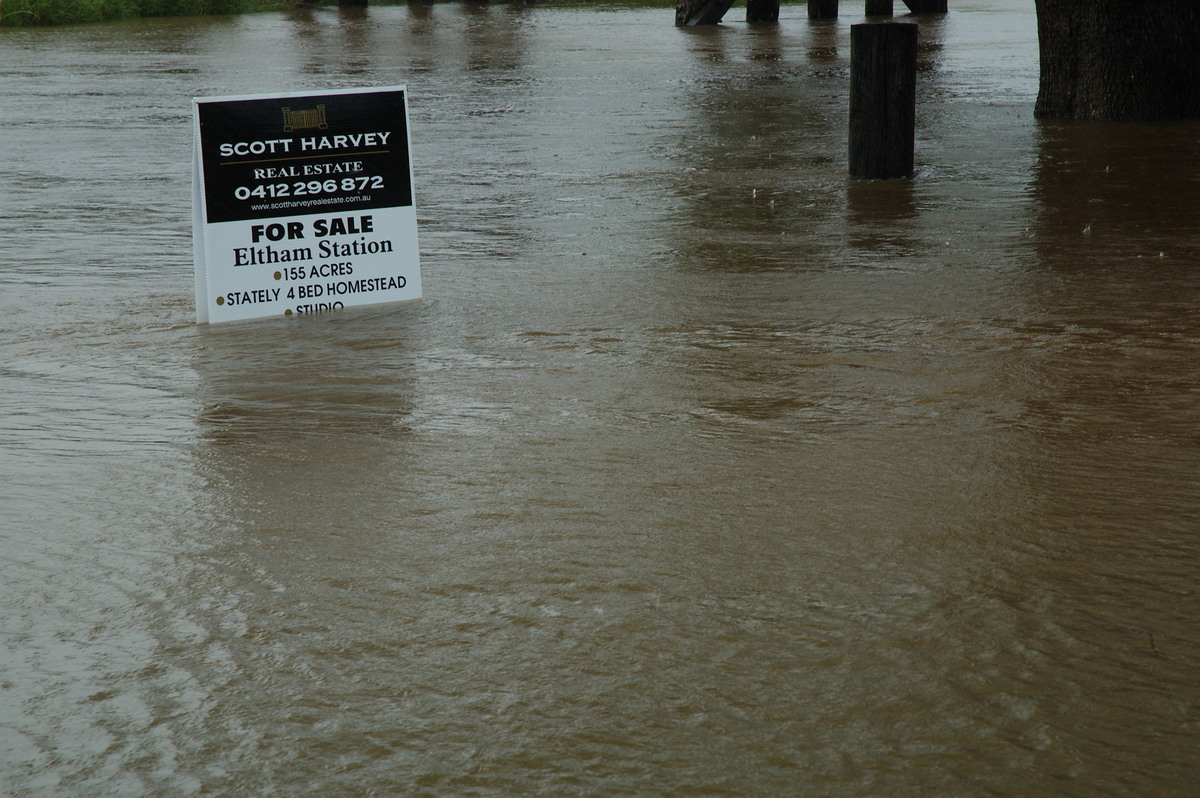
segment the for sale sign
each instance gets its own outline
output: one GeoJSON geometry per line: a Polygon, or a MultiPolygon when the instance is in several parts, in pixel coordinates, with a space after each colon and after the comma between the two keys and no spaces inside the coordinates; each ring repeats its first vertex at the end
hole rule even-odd
{"type": "Polygon", "coordinates": [[[406,88],[400,87],[344,90],[326,94],[277,94],[195,99],[194,235],[197,321],[203,324],[276,315],[298,315],[326,312],[350,306],[421,298],[421,286],[412,178],[406,88]]]}

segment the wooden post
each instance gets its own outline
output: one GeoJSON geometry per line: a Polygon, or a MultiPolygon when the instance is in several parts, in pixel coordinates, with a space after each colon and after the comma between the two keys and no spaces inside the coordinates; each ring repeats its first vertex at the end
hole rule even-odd
{"type": "Polygon", "coordinates": [[[838,0],[807,0],[808,16],[810,19],[831,18],[836,18],[838,15],[838,0]]]}
{"type": "Polygon", "coordinates": [[[934,13],[948,13],[948,0],[903,0],[905,4],[913,14],[934,13]]]}
{"type": "Polygon", "coordinates": [[[849,171],[851,177],[874,179],[911,177],[914,169],[917,35],[917,25],[889,23],[856,24],[851,26],[851,65],[849,111],[849,171]]]}
{"type": "Polygon", "coordinates": [[[675,26],[717,25],[735,0],[678,0],[675,10],[675,26]]]}
{"type": "Polygon", "coordinates": [[[894,14],[894,5],[893,0],[866,0],[865,16],[870,17],[892,17],[894,14]]]}
{"type": "Polygon", "coordinates": [[[777,22],[779,17],[780,0],[747,0],[746,15],[746,20],[749,23],[760,22],[777,22]]]}

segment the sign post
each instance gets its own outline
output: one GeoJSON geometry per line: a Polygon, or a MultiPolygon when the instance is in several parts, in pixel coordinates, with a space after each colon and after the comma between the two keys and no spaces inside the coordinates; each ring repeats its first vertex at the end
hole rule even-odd
{"type": "Polygon", "coordinates": [[[421,298],[421,283],[413,191],[406,88],[397,87],[345,90],[321,94],[295,93],[195,99],[194,236],[197,322],[212,323],[271,316],[313,314],[351,306],[421,298]]]}

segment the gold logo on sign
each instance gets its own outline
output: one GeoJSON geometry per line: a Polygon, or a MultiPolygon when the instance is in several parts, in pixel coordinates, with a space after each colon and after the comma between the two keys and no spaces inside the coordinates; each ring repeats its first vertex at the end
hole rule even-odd
{"type": "Polygon", "coordinates": [[[326,129],[328,125],[326,118],[326,108],[325,104],[319,104],[315,108],[294,110],[289,107],[282,107],[283,121],[283,131],[289,133],[297,129],[306,129],[311,128],[326,129]]]}

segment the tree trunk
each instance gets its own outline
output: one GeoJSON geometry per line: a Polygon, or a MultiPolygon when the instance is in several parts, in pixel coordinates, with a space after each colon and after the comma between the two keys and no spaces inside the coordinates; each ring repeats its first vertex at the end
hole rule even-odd
{"type": "Polygon", "coordinates": [[[1042,118],[1113,120],[1150,120],[1200,117],[1200,49],[1196,37],[1200,30],[1200,2],[1193,0],[1036,0],[1040,51],[1041,73],[1035,116],[1042,118]]]}

